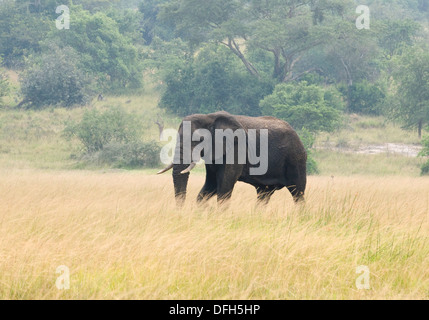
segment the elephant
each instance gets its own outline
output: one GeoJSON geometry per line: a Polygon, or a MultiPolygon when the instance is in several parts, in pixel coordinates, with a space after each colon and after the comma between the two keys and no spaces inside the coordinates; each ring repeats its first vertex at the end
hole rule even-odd
{"type": "MultiPolygon", "coordinates": [[[[216,137],[216,130],[242,130],[247,138],[244,152],[249,151],[251,138],[250,134],[251,130],[259,132],[256,136],[256,141],[262,142],[261,134],[266,132],[268,143],[266,147],[267,157],[267,163],[266,172],[257,175],[251,174],[252,170],[256,165],[249,162],[249,154],[246,153],[245,160],[241,162],[236,160],[240,155],[236,136],[233,143],[234,149],[234,162],[226,161],[226,146],[219,154],[222,161],[215,161],[216,154],[205,155],[203,150],[200,155],[205,161],[206,176],[204,185],[198,195],[197,202],[202,202],[216,195],[219,203],[223,203],[231,198],[232,192],[237,181],[245,182],[255,187],[258,201],[267,204],[275,191],[287,187],[295,202],[303,201],[306,184],[306,168],[307,154],[303,144],[296,132],[287,122],[270,116],[253,117],[238,115],[233,115],[224,111],[214,113],[208,114],[194,114],[184,118],[178,130],[178,138],[175,151],[175,161],[159,172],[161,174],[172,169],[175,197],[177,204],[181,206],[185,201],[188,181],[190,172],[196,165],[196,161],[185,163],[184,158],[185,153],[184,148],[185,142],[183,138],[185,128],[184,124],[189,123],[191,132],[195,133],[199,130],[204,129],[216,137]]],[[[256,143],[256,154],[263,152],[261,143],[256,143]]],[[[197,141],[192,141],[190,145],[193,152],[197,145],[197,141]]],[[[212,141],[212,149],[216,147],[212,141]]]]}

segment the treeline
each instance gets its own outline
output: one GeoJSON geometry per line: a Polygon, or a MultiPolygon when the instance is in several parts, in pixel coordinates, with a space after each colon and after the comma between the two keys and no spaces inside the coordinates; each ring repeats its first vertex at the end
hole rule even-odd
{"type": "Polygon", "coordinates": [[[356,25],[359,15],[355,10],[360,3],[353,1],[279,1],[215,0],[211,1],[187,0],[168,1],[158,0],[158,11],[150,32],[152,49],[147,56],[159,72],[166,87],[160,103],[162,107],[181,115],[197,112],[215,111],[222,108],[232,112],[253,115],[268,114],[286,119],[298,130],[305,128],[311,131],[334,130],[340,123],[339,118],[343,112],[382,115],[401,119],[406,126],[419,128],[420,135],[422,127],[429,121],[428,78],[423,73],[428,72],[427,27],[429,14],[427,1],[370,1],[369,6],[369,29],[359,29],[356,25]]]}
{"type": "MultiPolygon", "coordinates": [[[[429,122],[429,53],[428,48],[429,0],[381,0],[365,1],[370,10],[368,17],[355,10],[363,1],[339,0],[267,0],[213,0],[67,1],[46,0],[42,1],[7,0],[0,3],[0,53],[5,67],[19,70],[21,77],[21,96],[20,107],[39,108],[49,105],[69,106],[86,104],[96,93],[119,94],[137,92],[142,89],[144,75],[150,75],[159,81],[161,93],[160,106],[172,113],[182,116],[192,113],[205,113],[221,110],[250,115],[271,115],[287,120],[299,131],[314,134],[320,131],[333,131],[341,125],[344,112],[386,116],[401,121],[406,128],[417,128],[419,135],[429,122]],[[55,22],[59,14],[55,12],[56,7],[64,4],[70,8],[70,29],[57,30],[55,22]],[[356,23],[364,23],[370,28],[358,28],[356,23]]],[[[0,73],[0,95],[7,95],[7,85],[0,73]]]]}

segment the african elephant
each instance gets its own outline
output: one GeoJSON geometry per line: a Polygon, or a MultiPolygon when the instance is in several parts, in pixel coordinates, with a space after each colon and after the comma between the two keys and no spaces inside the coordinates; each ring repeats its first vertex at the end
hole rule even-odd
{"type": "MultiPolygon", "coordinates": [[[[185,199],[189,173],[195,166],[196,159],[184,162],[185,152],[184,148],[187,142],[193,154],[197,145],[198,141],[186,142],[184,135],[187,123],[192,134],[204,130],[216,138],[219,130],[226,132],[244,132],[246,144],[244,148],[238,148],[238,142],[239,135],[234,136],[229,149],[225,147],[218,153],[205,154],[206,150],[201,151],[197,150],[196,153],[205,160],[206,174],[205,183],[197,197],[198,202],[206,200],[216,195],[219,203],[229,199],[237,181],[241,181],[252,185],[256,188],[258,200],[267,204],[271,196],[275,191],[286,187],[292,195],[296,202],[303,200],[306,183],[306,164],[307,156],[305,148],[294,129],[286,122],[273,117],[264,116],[260,117],[238,116],[223,111],[205,115],[201,114],[190,115],[183,119],[178,131],[178,139],[175,151],[175,161],[157,174],[160,174],[172,169],[176,202],[181,205],[185,199]],[[252,139],[256,150],[256,154],[267,153],[266,171],[258,174],[252,174],[252,170],[258,166],[250,160],[250,143],[252,139]],[[232,150],[234,160],[228,162],[226,152],[232,150]],[[267,145],[263,147],[262,140],[262,132],[266,135],[267,145]],[[244,153],[244,161],[236,161],[239,157],[243,158],[244,153]],[[252,131],[257,133],[251,135],[252,131]]],[[[215,141],[212,141],[212,150],[216,149],[215,141]]]]}

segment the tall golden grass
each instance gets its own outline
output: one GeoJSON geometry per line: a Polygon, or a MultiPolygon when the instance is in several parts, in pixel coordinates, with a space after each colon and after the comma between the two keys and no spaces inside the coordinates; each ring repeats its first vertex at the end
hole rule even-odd
{"type": "Polygon", "coordinates": [[[79,171],[49,172],[30,170],[2,170],[0,176],[0,298],[7,299],[298,299],[429,299],[429,180],[424,178],[310,177],[305,204],[295,205],[286,190],[278,191],[266,207],[256,205],[256,193],[252,187],[241,183],[237,184],[229,208],[218,208],[215,200],[199,208],[194,200],[203,182],[203,175],[191,175],[187,204],[180,210],[175,207],[171,177],[150,175],[145,172],[93,172],[79,171]],[[370,269],[370,290],[359,290],[356,286],[356,268],[363,265],[370,269]],[[62,264],[70,269],[70,290],[60,290],[56,287],[57,269],[62,264]]]}

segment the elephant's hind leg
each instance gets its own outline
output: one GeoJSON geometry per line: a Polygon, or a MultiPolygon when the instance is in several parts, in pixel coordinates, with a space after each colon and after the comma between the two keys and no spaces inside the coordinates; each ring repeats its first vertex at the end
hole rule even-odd
{"type": "Polygon", "coordinates": [[[286,172],[286,186],[293,198],[296,203],[304,201],[304,193],[306,185],[306,170],[305,165],[288,165],[286,172]]]}

